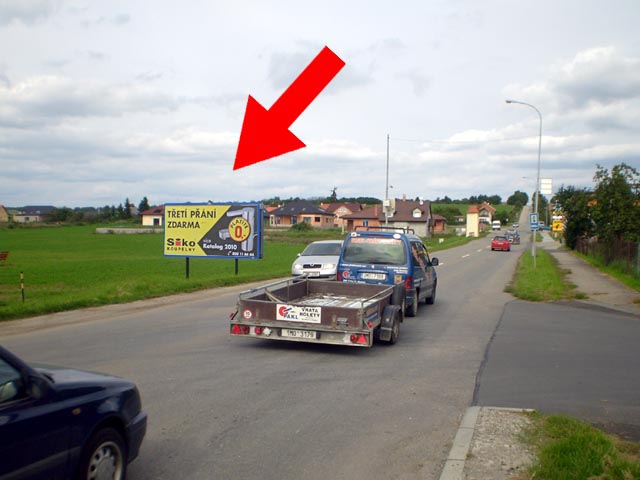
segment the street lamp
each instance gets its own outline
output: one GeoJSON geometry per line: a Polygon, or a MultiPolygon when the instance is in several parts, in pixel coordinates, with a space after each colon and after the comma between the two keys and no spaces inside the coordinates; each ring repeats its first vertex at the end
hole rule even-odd
{"type": "MultiPolygon", "coordinates": [[[[505,100],[507,104],[519,104],[527,106],[535,110],[539,117],[539,135],[538,154],[537,171],[535,195],[534,206],[534,212],[538,215],[538,207],[540,183],[540,173],[541,151],[542,127],[542,116],[539,110],[534,106],[528,103],[510,99],[505,100]]],[[[536,268],[536,230],[534,230],[532,234],[532,252],[534,271],[536,268]]]]}
{"type": "Polygon", "coordinates": [[[385,218],[385,226],[388,225],[388,218],[387,205],[385,205],[389,200],[389,142],[390,138],[388,133],[387,135],[386,156],[386,175],[385,194],[385,198],[383,206],[383,210],[385,218]]]}

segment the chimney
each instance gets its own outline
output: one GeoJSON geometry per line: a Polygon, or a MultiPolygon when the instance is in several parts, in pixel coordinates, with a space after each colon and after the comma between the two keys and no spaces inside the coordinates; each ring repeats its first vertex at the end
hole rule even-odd
{"type": "Polygon", "coordinates": [[[402,197],[403,202],[406,202],[406,194],[403,194],[402,197]]]}

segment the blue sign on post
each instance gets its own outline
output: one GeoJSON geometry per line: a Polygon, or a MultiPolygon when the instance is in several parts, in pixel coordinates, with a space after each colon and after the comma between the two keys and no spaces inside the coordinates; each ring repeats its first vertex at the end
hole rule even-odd
{"type": "Polygon", "coordinates": [[[538,215],[537,213],[531,213],[530,216],[530,226],[531,230],[536,230],[539,228],[538,215]]]}

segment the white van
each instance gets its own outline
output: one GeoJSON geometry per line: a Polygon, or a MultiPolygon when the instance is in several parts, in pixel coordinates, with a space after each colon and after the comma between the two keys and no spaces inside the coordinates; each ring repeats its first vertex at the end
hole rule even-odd
{"type": "Polygon", "coordinates": [[[501,222],[498,220],[496,220],[492,222],[492,230],[500,230],[501,228],[501,222]]]}

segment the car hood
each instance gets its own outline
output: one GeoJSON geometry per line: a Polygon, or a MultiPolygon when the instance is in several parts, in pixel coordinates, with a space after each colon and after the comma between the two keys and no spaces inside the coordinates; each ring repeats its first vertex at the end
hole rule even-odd
{"type": "Polygon", "coordinates": [[[325,264],[332,263],[337,265],[340,256],[326,255],[319,255],[317,256],[301,256],[297,258],[294,262],[294,264],[300,263],[303,264],[325,264]]]}
{"type": "Polygon", "coordinates": [[[46,365],[34,365],[35,370],[51,380],[59,393],[68,392],[73,392],[74,395],[80,395],[108,389],[119,390],[135,389],[135,385],[133,382],[114,376],[99,373],[56,366],[46,365]]]}

